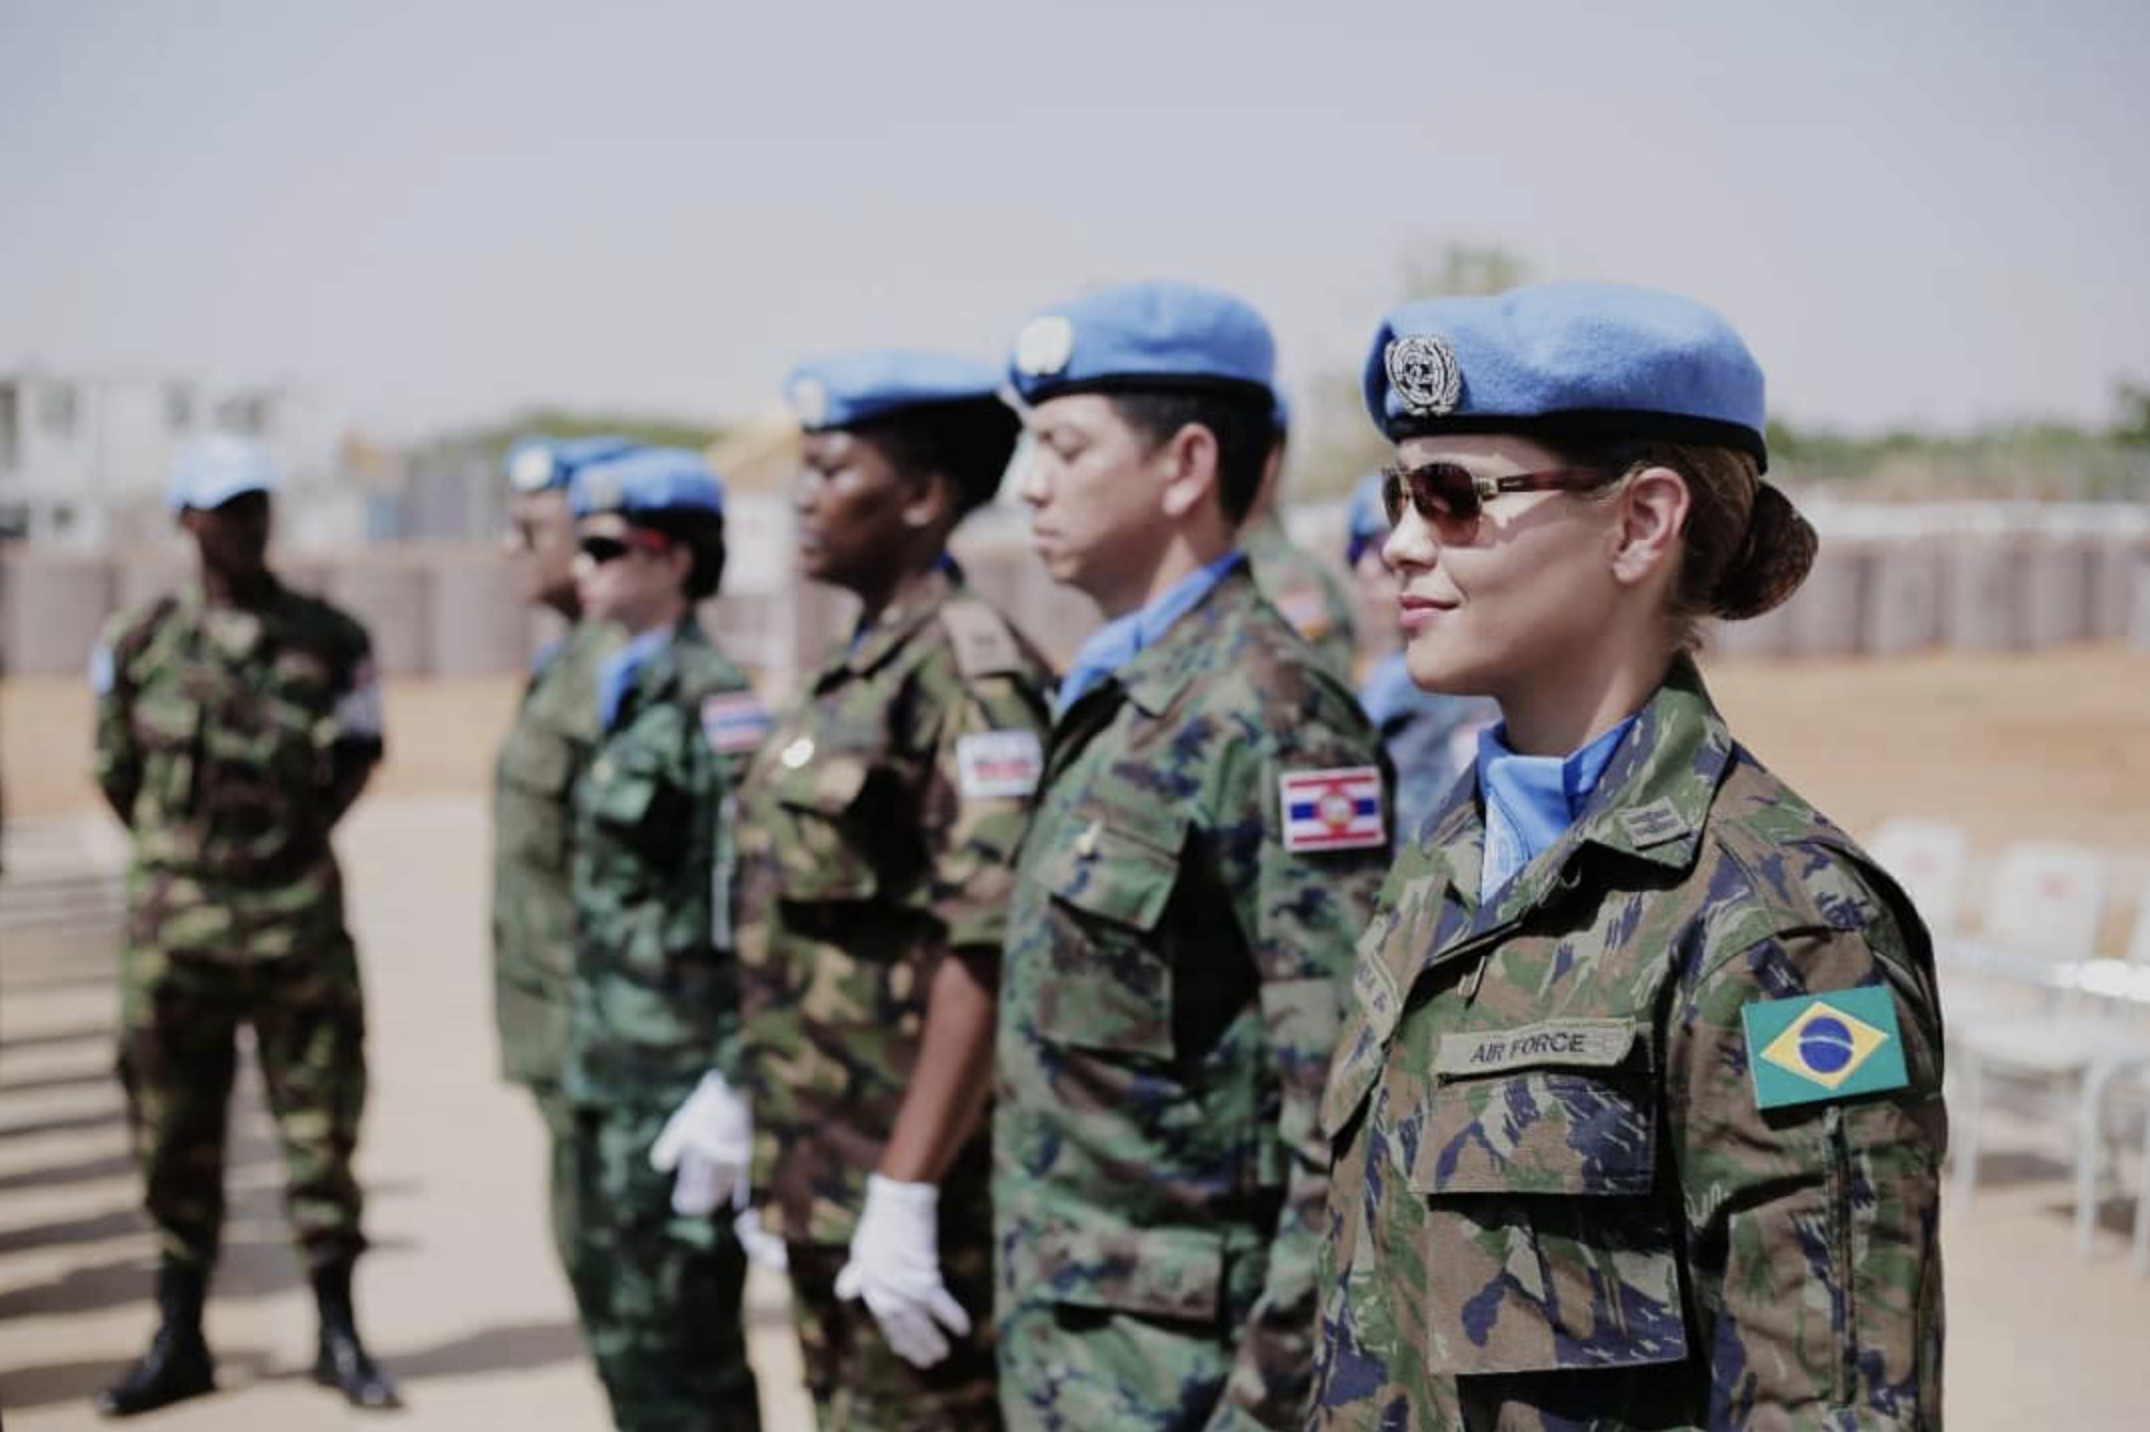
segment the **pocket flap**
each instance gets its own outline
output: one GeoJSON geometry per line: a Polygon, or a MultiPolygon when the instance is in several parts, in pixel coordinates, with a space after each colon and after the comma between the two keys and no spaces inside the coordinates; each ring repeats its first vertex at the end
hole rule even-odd
{"type": "Polygon", "coordinates": [[[1063,1305],[1133,1312],[1155,1317],[1207,1321],[1219,1315],[1225,1244],[1217,1231],[1189,1228],[1076,1228],[1063,1225],[1045,1229],[1037,1240],[1037,1272],[1046,1298],[1063,1305]]]}
{"type": "Polygon", "coordinates": [[[775,783],[775,795],[781,803],[833,816],[849,811],[863,790],[871,770],[871,762],[856,754],[830,753],[796,770],[785,770],[775,783]]]}
{"type": "Polygon", "coordinates": [[[1643,1078],[1553,1068],[1533,1068],[1493,1076],[1441,1082],[1433,1091],[1407,1177],[1412,1191],[1430,1195],[1500,1193],[1596,1196],[1637,1195],[1649,1192],[1654,1169],[1655,1108],[1643,1078]]]}
{"type": "Polygon", "coordinates": [[[1179,871],[1179,847],[1167,849],[1095,817],[1069,842],[1051,856],[1041,875],[1053,895],[1079,910],[1142,932],[1156,928],[1170,899],[1179,871]]]}

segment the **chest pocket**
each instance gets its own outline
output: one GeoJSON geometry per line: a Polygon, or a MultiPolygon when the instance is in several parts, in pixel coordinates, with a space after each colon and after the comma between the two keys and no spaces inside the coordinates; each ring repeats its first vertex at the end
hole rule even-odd
{"type": "Polygon", "coordinates": [[[1078,811],[1071,823],[1075,833],[1047,855],[1036,872],[1054,901],[1051,961],[1040,989],[1036,1025],[1041,1036],[1074,1047],[1166,1057],[1173,1053],[1173,971],[1160,927],[1178,879],[1185,822],[1138,829],[1106,810],[1078,811]]]}
{"type": "Polygon", "coordinates": [[[860,802],[873,768],[865,753],[832,752],[797,770],[779,770],[773,786],[779,829],[775,832],[781,896],[788,900],[806,903],[869,901],[880,891],[876,868],[857,829],[860,802]]]}
{"type": "Polygon", "coordinates": [[[1600,1368],[1679,1361],[1688,1353],[1670,1210],[1654,1190],[1657,1131],[1653,1082],[1635,1045],[1640,1030],[1623,1020],[1575,1020],[1443,1037],[1425,1104],[1406,1118],[1418,1136],[1394,1141],[1421,1216],[1419,1251],[1440,1287],[1426,1302],[1429,1368],[1449,1374],[1600,1368]]]}

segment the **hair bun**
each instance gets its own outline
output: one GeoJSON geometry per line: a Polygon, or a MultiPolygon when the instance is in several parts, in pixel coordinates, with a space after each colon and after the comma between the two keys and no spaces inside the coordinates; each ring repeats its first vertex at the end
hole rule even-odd
{"type": "Polygon", "coordinates": [[[1812,568],[1818,549],[1818,534],[1782,492],[1764,480],[1758,486],[1740,552],[1721,577],[1712,596],[1712,613],[1725,620],[1741,620],[1757,616],[1779,606],[1798,588],[1812,568]]]}

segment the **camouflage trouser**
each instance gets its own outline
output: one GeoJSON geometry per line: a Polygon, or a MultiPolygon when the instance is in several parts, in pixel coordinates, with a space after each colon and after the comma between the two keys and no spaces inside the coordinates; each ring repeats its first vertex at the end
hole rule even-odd
{"type": "Polygon", "coordinates": [[[553,1244],[562,1268],[573,1285],[577,1219],[574,1109],[556,1084],[532,1084],[530,1088],[547,1131],[548,1214],[553,1244]]]}
{"type": "Polygon", "coordinates": [[[1155,1318],[1122,1311],[1025,1301],[1000,1321],[999,1398],[1008,1432],[1198,1432],[1209,1425],[1223,1392],[1236,1351],[1217,1324],[1155,1318]]]}
{"type": "Polygon", "coordinates": [[[362,999],[355,951],[345,938],[314,953],[256,961],[211,960],[131,943],[123,954],[119,1073],[127,1098],[132,1141],[145,1183],[145,1199],[164,1260],[209,1269],[217,1257],[224,1208],[223,1170],[228,1108],[236,1065],[236,1032],[242,1023],[251,1026],[268,1102],[286,1162],[288,1214],[309,1267],[352,1258],[362,1249],[361,1194],[350,1168],[366,1092],[362,999]]]}
{"type": "Polygon", "coordinates": [[[620,1432],[754,1432],[760,1427],[756,1386],[746,1358],[742,1311],[745,1260],[724,1210],[714,1217],[684,1218],[671,1212],[672,1175],[652,1170],[647,1156],[673,1106],[671,1101],[622,1100],[612,1106],[576,1108],[571,1153],[575,1222],[568,1265],[585,1333],[620,1432]]]}
{"type": "Polygon", "coordinates": [[[788,1244],[789,1276],[807,1383],[815,1404],[819,1432],[996,1432],[1002,1424],[996,1400],[995,1363],[991,1336],[992,1280],[989,1225],[980,1224],[968,1239],[943,1237],[943,1277],[952,1295],[972,1315],[975,1331],[970,1337],[951,1338],[951,1356],[929,1369],[915,1369],[895,1354],[863,1302],[837,1300],[832,1286],[849,1253],[842,1247],[788,1244]]]}

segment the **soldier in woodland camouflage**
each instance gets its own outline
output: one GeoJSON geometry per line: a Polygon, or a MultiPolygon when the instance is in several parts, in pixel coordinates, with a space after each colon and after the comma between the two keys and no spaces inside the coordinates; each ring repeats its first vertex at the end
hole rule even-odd
{"type": "Polygon", "coordinates": [[[1316,1257],[1328,1168],[1314,1123],[1352,952],[1386,862],[1386,782],[1370,730],[1343,683],[1259,594],[1233,539],[1271,445],[1273,344],[1259,316],[1233,298],[1184,285],[1139,284],[1098,291],[1033,320],[1017,339],[1013,370],[1034,448],[1016,490],[1033,508],[1033,540],[1052,575],[1093,595],[1111,619],[1083,645],[1061,689],[1036,815],[1023,847],[1003,969],[993,1158],[1003,1413],[1012,1429],[1152,1432],[1301,1427],[1311,1379],[1316,1257]]]}
{"type": "Polygon", "coordinates": [[[1894,881],[1731,738],[1688,655],[1700,616],[1749,617],[1784,600],[1810,567],[1816,539],[1782,495],[1763,481],[1761,374],[1737,337],[1715,314],[1669,294],[1564,284],[1408,306],[1383,323],[1367,366],[1368,405],[1400,450],[1385,487],[1412,674],[1425,687],[1495,694],[1504,722],[1482,737],[1475,771],[1396,865],[1361,947],[1351,1008],[1321,1114],[1335,1151],[1313,1429],[1938,1428],[1942,1340],[1937,1174],[1945,1151],[1941,1026],[1928,935],[1894,881]]]}
{"type": "Polygon", "coordinates": [[[494,797],[494,868],[492,914],[496,1023],[505,1077],[530,1089],[550,1136],[549,1203],[555,1246],[565,1268],[574,1248],[572,1117],[562,1092],[573,959],[573,905],[570,881],[573,786],[598,740],[597,681],[602,662],[620,645],[620,632],[609,623],[583,619],[573,577],[576,533],[565,487],[577,466],[623,453],[633,446],[622,439],[596,438],[563,442],[534,439],[515,445],[506,458],[510,510],[509,559],[523,598],[553,610],[570,623],[566,633],[539,657],[497,761],[494,797]]]}
{"type": "Polygon", "coordinates": [[[213,1367],[199,1319],[222,1225],[224,1144],[238,1025],[250,1025],[287,1167],[287,1205],[320,1307],[318,1381],[339,1387],[356,1406],[393,1406],[396,1391],[359,1342],[350,1305],[352,1264],[363,1247],[360,1192],[350,1169],[366,1087],[363,1002],[330,834],[383,754],[380,704],[364,629],[337,608],[285,588],[264,564],[275,472],[253,444],[218,437],[187,449],[173,477],[171,504],[200,552],[198,583],[113,620],[92,658],[98,702],[95,769],[103,794],[134,840],[122,965],[120,1072],[159,1251],[159,1328],[147,1354],[98,1399],[107,1415],[132,1415],[213,1388],[213,1367]]]}
{"type": "Polygon", "coordinates": [[[694,603],[715,594],[724,564],[721,485],[695,454],[648,448],[576,469],[569,488],[581,535],[576,579],[586,615],[621,626],[627,641],[601,665],[595,697],[598,746],[575,784],[572,866],[576,942],[563,1091],[572,1111],[573,1225],[568,1264],[585,1332],[620,1432],[751,1432],[760,1425],[755,1381],[746,1361],[740,1304],[746,1260],[728,1218],[715,1215],[732,1192],[695,1180],[703,1165],[677,1147],[673,1124],[708,1067],[736,1060],[738,989],[732,925],[732,801],[737,761],[765,725],[744,674],[710,645],[694,618],[694,603]]]}
{"type": "Polygon", "coordinates": [[[985,1122],[1000,944],[1049,709],[1050,668],[944,555],[950,529],[996,490],[1019,431],[1016,416],[995,397],[995,368],[941,355],[879,352],[842,355],[799,368],[788,385],[807,435],[794,497],[802,572],[858,593],[865,605],[852,641],[831,655],[753,763],[742,817],[742,940],[747,1074],[759,1147],[754,1186],[785,1241],[806,1370],[822,1432],[953,1432],[998,1428],[991,1313],[990,1146],[985,1122]]]}

